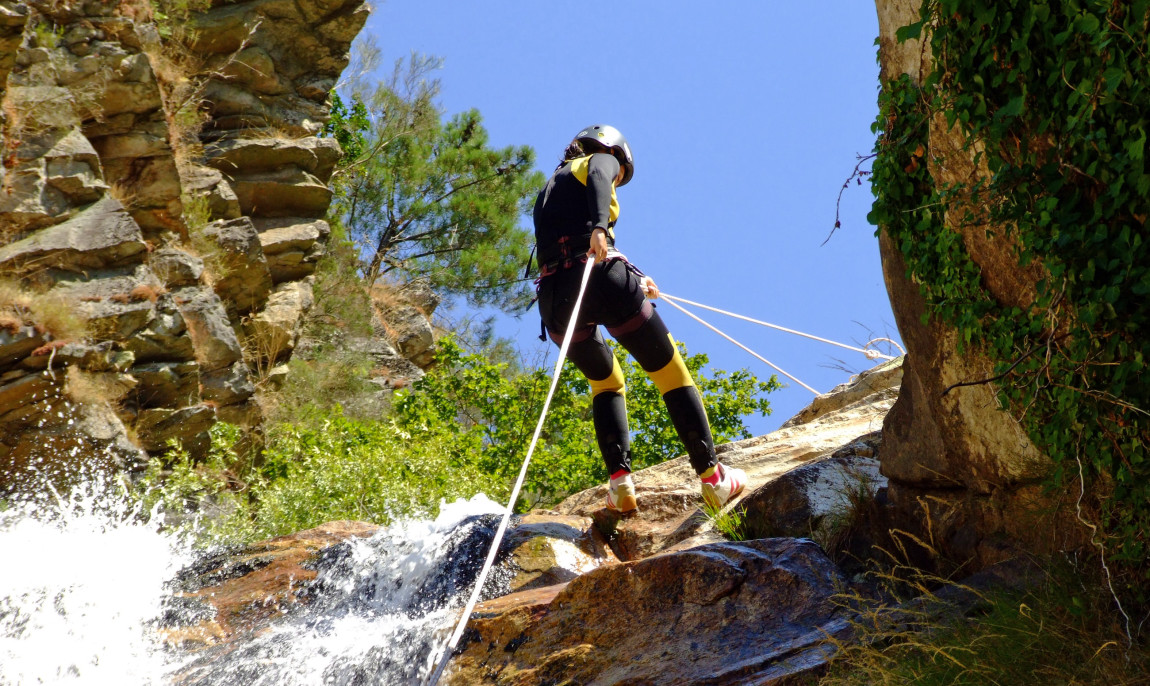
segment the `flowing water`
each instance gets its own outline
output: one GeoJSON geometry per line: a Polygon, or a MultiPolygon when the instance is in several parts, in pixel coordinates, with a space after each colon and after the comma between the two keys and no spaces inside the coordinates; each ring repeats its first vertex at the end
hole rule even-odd
{"type": "Polygon", "coordinates": [[[140,513],[106,480],[95,479],[66,495],[38,501],[14,499],[0,517],[0,685],[47,684],[275,684],[279,686],[414,684],[434,668],[434,647],[443,645],[486,554],[501,507],[482,496],[444,506],[434,521],[403,521],[380,529],[374,536],[334,546],[323,561],[308,608],[246,644],[191,654],[164,645],[159,635],[162,625],[181,618],[173,594],[183,571],[208,553],[195,550],[189,541],[164,531],[162,513],[140,513]]]}

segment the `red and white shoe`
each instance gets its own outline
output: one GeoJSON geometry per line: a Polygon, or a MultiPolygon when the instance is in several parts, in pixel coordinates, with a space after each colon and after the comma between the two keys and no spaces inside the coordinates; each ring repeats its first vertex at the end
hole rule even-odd
{"type": "Polygon", "coordinates": [[[637,511],[637,499],[635,495],[635,489],[629,473],[609,480],[607,495],[607,509],[627,516],[637,511]]]}
{"type": "Polygon", "coordinates": [[[745,487],[747,479],[746,474],[743,470],[725,466],[721,464],[716,464],[711,475],[701,477],[702,483],[702,493],[704,501],[714,509],[719,509],[732,499],[740,494],[745,487]]]}

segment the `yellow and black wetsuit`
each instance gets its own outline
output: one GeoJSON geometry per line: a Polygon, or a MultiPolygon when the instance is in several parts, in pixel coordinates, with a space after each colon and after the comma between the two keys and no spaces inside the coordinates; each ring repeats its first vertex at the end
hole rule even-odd
{"type": "MultiPolygon", "coordinates": [[[[671,418],[696,473],[701,474],[716,464],[713,440],[701,398],[665,324],[641,289],[641,273],[612,249],[607,259],[593,269],[567,356],[588,379],[592,390],[592,408],[597,441],[610,475],[632,470],[623,371],[601,335],[600,324],[631,354],[659,388],[671,418]]],[[[552,340],[559,344],[565,334],[581,280],[582,270],[570,268],[584,263],[594,228],[608,228],[609,244],[614,245],[613,227],[619,212],[613,182],[620,165],[612,155],[601,153],[569,161],[557,170],[537,198],[534,211],[535,231],[542,274],[538,290],[540,314],[552,340]]]]}

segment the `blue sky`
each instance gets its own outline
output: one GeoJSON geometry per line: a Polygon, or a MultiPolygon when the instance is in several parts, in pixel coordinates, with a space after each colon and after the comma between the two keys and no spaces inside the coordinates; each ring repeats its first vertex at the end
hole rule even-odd
{"type": "MultiPolygon", "coordinates": [[[[878,85],[874,42],[878,24],[873,3],[858,1],[787,3],[758,0],[698,2],[640,0],[610,3],[530,2],[523,0],[389,0],[376,4],[365,29],[383,50],[385,65],[414,51],[441,57],[442,104],[449,115],[473,107],[481,112],[493,145],[528,144],[536,149],[539,170],[549,174],[570,137],[590,123],[608,123],[622,130],[635,153],[635,178],[619,191],[618,247],[667,293],[857,346],[874,336],[898,338],[883,282],[874,229],[865,219],[872,201],[869,184],[851,185],[842,196],[841,229],[822,247],[834,224],[838,192],[861,156],[871,152],[878,85]]],[[[815,389],[825,391],[874,364],[859,354],[706,312],[699,315],[815,389]]],[[[666,304],[658,307],[675,337],[723,369],[747,368],[764,377],[773,370],[666,304]]],[[[791,382],[788,387],[771,395],[774,415],[748,421],[756,434],[771,431],[811,401],[813,394],[791,382]]],[[[537,309],[519,319],[501,318],[497,330],[538,360],[540,350],[537,309]]],[[[551,346],[547,364],[552,365],[557,349],[551,346]]]]}

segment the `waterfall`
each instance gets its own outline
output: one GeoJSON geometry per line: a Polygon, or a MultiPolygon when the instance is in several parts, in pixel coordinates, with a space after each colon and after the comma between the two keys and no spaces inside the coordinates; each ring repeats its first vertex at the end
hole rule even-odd
{"type": "MultiPolygon", "coordinates": [[[[274,684],[278,686],[415,684],[434,667],[432,647],[445,640],[484,558],[502,507],[483,496],[442,506],[436,519],[398,521],[365,539],[354,539],[329,548],[318,563],[319,574],[310,587],[311,603],[256,638],[190,653],[165,645],[160,634],[164,624],[180,623],[180,608],[172,599],[181,572],[212,551],[195,550],[190,540],[163,531],[163,513],[139,513],[109,480],[96,480],[50,502],[14,499],[0,514],[0,548],[5,554],[0,569],[0,685],[45,684],[274,684]]],[[[485,595],[493,595],[506,580],[493,579],[485,595]]]]}

